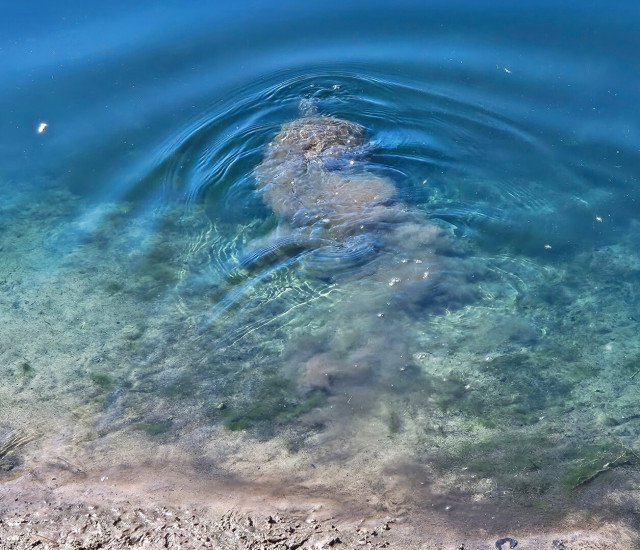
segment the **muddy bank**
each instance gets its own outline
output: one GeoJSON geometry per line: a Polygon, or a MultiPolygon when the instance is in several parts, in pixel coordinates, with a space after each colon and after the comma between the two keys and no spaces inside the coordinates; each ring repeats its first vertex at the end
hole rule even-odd
{"type": "MultiPolygon", "coordinates": [[[[36,482],[23,480],[13,484],[5,484],[0,502],[0,548],[10,550],[30,548],[51,549],[61,548],[86,549],[108,548],[113,549],[150,548],[190,549],[203,548],[230,549],[318,549],[395,548],[433,550],[488,550],[496,547],[497,538],[489,536],[473,538],[455,534],[438,534],[442,527],[429,526],[423,530],[413,522],[398,522],[392,518],[363,519],[346,521],[322,513],[309,504],[306,509],[282,511],[274,501],[269,512],[269,503],[264,503],[259,510],[250,511],[235,506],[222,513],[225,502],[221,501],[208,505],[171,506],[154,499],[88,483],[51,490],[36,482]]],[[[518,543],[518,548],[557,550],[615,550],[634,547],[633,533],[622,531],[618,526],[600,525],[596,531],[575,530],[563,532],[510,534],[518,543]]]]}

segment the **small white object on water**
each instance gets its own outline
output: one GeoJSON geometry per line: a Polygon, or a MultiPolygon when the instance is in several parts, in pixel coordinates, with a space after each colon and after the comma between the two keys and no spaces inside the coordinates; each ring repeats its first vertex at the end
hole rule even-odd
{"type": "Polygon", "coordinates": [[[553,247],[549,244],[545,244],[544,247],[546,249],[550,249],[553,247]]]}
{"type": "Polygon", "coordinates": [[[504,71],[508,74],[511,74],[511,72],[508,68],[504,67],[504,71]]]}
{"type": "Polygon", "coordinates": [[[598,222],[602,222],[602,217],[598,216],[596,216],[595,219],[598,222]]]}
{"type": "Polygon", "coordinates": [[[41,122],[38,126],[37,131],[38,134],[42,134],[46,129],[48,126],[49,125],[45,122],[41,122]]]}

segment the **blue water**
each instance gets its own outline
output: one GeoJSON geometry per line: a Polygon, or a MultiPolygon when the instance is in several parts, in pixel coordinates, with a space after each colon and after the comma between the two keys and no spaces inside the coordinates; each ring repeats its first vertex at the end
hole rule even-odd
{"type": "MultiPolygon", "coordinates": [[[[234,440],[247,463],[276,460],[273,484],[304,457],[315,469],[296,473],[301,486],[331,471],[367,473],[366,490],[412,509],[455,500],[460,522],[487,530],[503,522],[463,502],[517,503],[533,524],[544,525],[573,510],[588,510],[594,517],[630,522],[636,502],[624,480],[637,479],[640,340],[637,335],[640,223],[639,7],[633,2],[325,2],[317,5],[259,0],[226,4],[171,1],[93,5],[79,2],[14,4],[3,6],[0,41],[0,183],[6,196],[0,207],[0,297],[3,303],[1,437],[28,434],[32,446],[61,445],[67,454],[108,465],[158,459],[169,446],[196,463],[214,463],[229,476],[248,476],[223,450],[234,440]],[[363,144],[303,162],[322,169],[301,177],[314,189],[335,178],[394,190],[374,219],[354,205],[348,214],[358,222],[345,230],[334,221],[309,221],[309,208],[284,212],[288,193],[269,200],[255,181],[289,122],[312,115],[362,126],[363,144]],[[385,478],[390,474],[427,488],[403,491],[385,478]],[[622,493],[625,505],[609,506],[608,491],[622,493]],[[144,437],[144,450],[130,443],[144,437]],[[373,448],[377,458],[361,462],[373,448]]],[[[17,447],[3,458],[15,473],[29,464],[17,447]]],[[[352,182],[323,214],[335,212],[337,199],[356,205],[352,182]]],[[[339,494],[339,487],[326,482],[326,494],[339,494]]],[[[270,178],[290,169],[277,165],[270,178]]]]}

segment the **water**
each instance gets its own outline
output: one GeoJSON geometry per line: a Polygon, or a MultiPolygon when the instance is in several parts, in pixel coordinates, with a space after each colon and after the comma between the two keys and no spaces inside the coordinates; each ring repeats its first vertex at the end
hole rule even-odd
{"type": "Polygon", "coordinates": [[[98,477],[147,479],[178,471],[205,487],[237,482],[267,494],[286,483],[293,493],[340,501],[343,513],[386,514],[411,522],[418,533],[421,520],[475,533],[614,522],[637,528],[632,481],[637,482],[640,343],[637,335],[639,248],[638,8],[628,3],[577,5],[490,3],[326,2],[319,6],[254,1],[222,6],[170,2],[102,7],[74,2],[3,8],[1,157],[0,288],[2,302],[0,430],[5,445],[0,455],[6,480],[63,459],[98,477]],[[320,150],[282,157],[268,144],[286,141],[292,120],[319,115],[320,150]],[[337,146],[322,125],[330,120],[356,131],[355,144],[337,146]]]}

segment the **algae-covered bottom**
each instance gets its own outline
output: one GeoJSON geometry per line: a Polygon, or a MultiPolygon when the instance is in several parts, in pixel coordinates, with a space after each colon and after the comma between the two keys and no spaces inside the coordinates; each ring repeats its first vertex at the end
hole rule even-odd
{"type": "Polygon", "coordinates": [[[127,202],[89,203],[50,181],[35,186],[19,185],[15,202],[2,205],[4,219],[12,218],[2,231],[2,311],[1,360],[2,476],[5,483],[30,471],[81,482],[84,475],[123,479],[142,465],[164,472],[179,470],[202,484],[235,482],[270,496],[282,491],[338,500],[345,506],[406,519],[432,515],[442,521],[492,532],[512,526],[577,525],[603,521],[634,523],[638,459],[637,389],[640,354],[634,319],[639,304],[629,273],[639,273],[637,227],[617,244],[581,253],[567,261],[558,255],[536,265],[510,257],[473,254],[461,244],[446,261],[471,270],[476,276],[442,291],[452,304],[412,302],[412,293],[394,292],[393,267],[431,259],[392,255],[372,265],[372,277],[302,278],[295,268],[273,271],[244,289],[225,310],[218,309],[220,276],[208,272],[213,252],[246,228],[212,223],[202,211],[168,207],[148,213],[127,202]]]}

